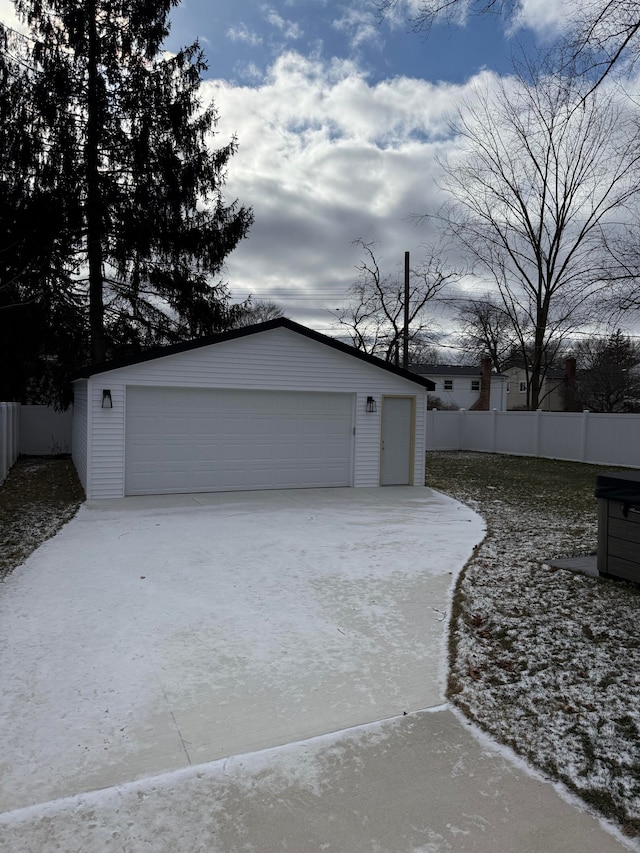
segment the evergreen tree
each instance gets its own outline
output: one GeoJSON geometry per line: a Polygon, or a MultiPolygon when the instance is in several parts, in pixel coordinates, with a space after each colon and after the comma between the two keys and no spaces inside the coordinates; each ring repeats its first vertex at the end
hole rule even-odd
{"type": "MultiPolygon", "coordinates": [[[[225,204],[222,194],[226,167],[237,146],[235,140],[214,151],[210,145],[217,118],[215,107],[199,103],[199,85],[207,64],[197,43],[170,56],[161,49],[169,30],[168,14],[178,0],[114,0],[16,0],[16,8],[32,39],[25,62],[5,50],[6,79],[14,86],[13,99],[24,114],[12,135],[19,140],[14,149],[19,151],[26,137],[38,150],[25,155],[16,167],[30,201],[41,199],[46,212],[37,218],[38,229],[48,220],[52,232],[50,240],[39,240],[43,262],[39,264],[37,298],[42,313],[64,304],[90,342],[89,356],[94,362],[145,346],[186,339],[227,328],[238,309],[230,306],[228,289],[217,279],[227,256],[246,234],[252,221],[251,211],[235,203],[225,204]]],[[[32,256],[26,237],[29,229],[10,205],[2,214],[20,234],[16,281],[25,281],[20,271],[32,256]]],[[[5,273],[0,288],[10,280],[5,273]]]]}
{"type": "Polygon", "coordinates": [[[34,78],[29,40],[0,25],[0,399],[31,400],[67,405],[69,393],[64,374],[67,366],[76,362],[80,353],[86,352],[87,335],[83,327],[81,302],[65,284],[64,266],[73,244],[75,227],[68,228],[65,209],[54,185],[58,184],[56,162],[48,155],[48,142],[42,116],[35,111],[31,97],[34,78]]]}
{"type": "Polygon", "coordinates": [[[640,346],[618,330],[606,339],[591,339],[580,343],[575,350],[578,367],[578,371],[575,391],[581,405],[595,412],[637,412],[640,408],[640,346]]]}

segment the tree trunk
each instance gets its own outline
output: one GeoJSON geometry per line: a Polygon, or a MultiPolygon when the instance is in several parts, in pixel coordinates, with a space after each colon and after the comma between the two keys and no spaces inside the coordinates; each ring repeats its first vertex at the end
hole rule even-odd
{"type": "Polygon", "coordinates": [[[86,212],[87,232],[87,250],[89,273],[89,319],[92,361],[97,364],[106,360],[104,325],[102,232],[102,205],[99,168],[100,111],[101,99],[98,63],[98,37],[96,23],[96,9],[95,0],[88,2],[88,23],[89,31],[88,54],[87,123],[85,155],[87,182],[86,212]]]}
{"type": "MultiPolygon", "coordinates": [[[[528,405],[531,410],[537,410],[539,406],[542,386],[542,377],[543,363],[545,352],[545,340],[547,329],[549,314],[549,298],[546,292],[543,300],[538,305],[536,313],[536,320],[534,336],[534,347],[530,389],[530,400],[528,405]]],[[[540,285],[540,289],[547,288],[546,283],[540,285]]]]}

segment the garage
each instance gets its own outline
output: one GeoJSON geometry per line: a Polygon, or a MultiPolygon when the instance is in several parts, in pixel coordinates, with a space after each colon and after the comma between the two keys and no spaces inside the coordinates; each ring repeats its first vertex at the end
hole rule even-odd
{"type": "Polygon", "coordinates": [[[137,495],[184,494],[222,491],[335,487],[368,487],[424,484],[426,401],[433,382],[284,318],[141,353],[128,358],[80,368],[73,379],[72,457],[89,501],[137,495]]]}
{"type": "Polygon", "coordinates": [[[127,388],[126,411],[126,453],[125,494],[135,495],[253,489],[351,486],[352,481],[353,395],[305,392],[190,389],[142,387],[127,388]]]}

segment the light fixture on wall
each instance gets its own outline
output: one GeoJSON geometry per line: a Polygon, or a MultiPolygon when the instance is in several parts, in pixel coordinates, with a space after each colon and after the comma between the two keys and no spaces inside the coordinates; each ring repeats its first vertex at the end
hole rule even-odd
{"type": "Polygon", "coordinates": [[[104,389],[102,392],[102,408],[113,408],[111,392],[109,389],[104,389]]]}
{"type": "Polygon", "coordinates": [[[374,397],[368,395],[366,403],[366,411],[372,413],[377,411],[377,403],[374,397]]]}

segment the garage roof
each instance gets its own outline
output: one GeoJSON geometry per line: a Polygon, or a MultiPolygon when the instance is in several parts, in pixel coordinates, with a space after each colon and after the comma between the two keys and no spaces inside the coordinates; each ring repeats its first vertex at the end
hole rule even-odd
{"type": "Polygon", "coordinates": [[[429,390],[435,390],[435,384],[431,380],[393,365],[359,350],[341,341],[324,335],[286,318],[279,318],[273,320],[173,345],[150,349],[127,358],[118,359],[98,364],[85,366],[74,373],[72,379],[86,378],[115,369],[121,368],[227,341],[281,328],[294,332],[406,379],[429,390]]]}

